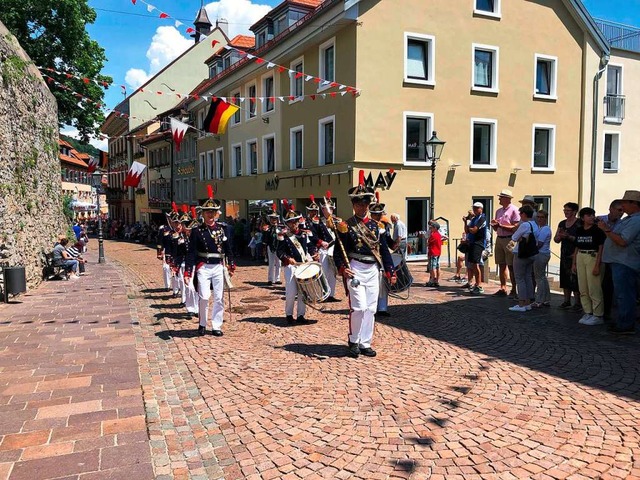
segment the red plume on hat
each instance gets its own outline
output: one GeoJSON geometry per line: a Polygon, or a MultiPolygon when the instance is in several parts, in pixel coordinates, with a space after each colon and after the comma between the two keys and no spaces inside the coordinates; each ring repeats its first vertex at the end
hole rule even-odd
{"type": "Polygon", "coordinates": [[[310,196],[309,194],[309,197],[312,203],[315,202],[315,197],[312,193],[310,196]]]}
{"type": "Polygon", "coordinates": [[[194,220],[195,218],[196,220],[197,216],[196,207],[195,206],[191,206],[191,214],[194,220]]]}
{"type": "Polygon", "coordinates": [[[271,204],[272,210],[274,212],[276,212],[277,207],[276,206],[276,202],[272,202],[272,206],[271,204]]]}
{"type": "Polygon", "coordinates": [[[290,205],[289,203],[289,210],[293,211],[295,210],[295,206],[292,202],[290,205]]]}
{"type": "Polygon", "coordinates": [[[359,185],[364,186],[365,184],[365,175],[364,170],[360,170],[359,173],[359,185]]]}
{"type": "Polygon", "coordinates": [[[187,205],[186,204],[182,204],[182,208],[181,206],[182,212],[186,214],[188,211],[189,210],[187,205]]]}
{"type": "Polygon", "coordinates": [[[331,191],[329,190],[327,190],[325,196],[327,200],[331,199],[331,191]]]}
{"type": "Polygon", "coordinates": [[[282,202],[286,211],[287,210],[289,209],[289,204],[287,199],[283,199],[282,202]]]}
{"type": "Polygon", "coordinates": [[[172,202],[172,211],[176,213],[178,213],[178,208],[176,203],[174,202],[172,202]]]}
{"type": "Polygon", "coordinates": [[[207,185],[208,198],[212,199],[214,195],[213,193],[213,189],[211,185],[207,185]]]}
{"type": "Polygon", "coordinates": [[[380,203],[380,199],[379,192],[376,191],[375,193],[376,203],[380,203]]]}

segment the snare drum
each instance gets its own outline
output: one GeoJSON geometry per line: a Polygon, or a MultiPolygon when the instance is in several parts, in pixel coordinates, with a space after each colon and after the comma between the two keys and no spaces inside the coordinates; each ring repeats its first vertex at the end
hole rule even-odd
{"type": "Polygon", "coordinates": [[[304,303],[309,304],[321,303],[329,297],[330,293],[330,288],[326,279],[323,273],[321,264],[317,262],[308,262],[300,265],[296,267],[293,274],[298,288],[298,294],[302,296],[304,303]]]}
{"type": "Polygon", "coordinates": [[[413,282],[413,278],[409,270],[406,262],[402,254],[394,253],[391,255],[393,260],[395,273],[397,278],[396,282],[393,286],[385,276],[385,280],[389,291],[391,293],[399,293],[409,289],[413,282]]]}

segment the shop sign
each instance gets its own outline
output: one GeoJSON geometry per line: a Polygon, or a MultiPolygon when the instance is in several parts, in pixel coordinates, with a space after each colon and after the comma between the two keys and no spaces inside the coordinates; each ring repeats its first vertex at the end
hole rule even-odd
{"type": "Polygon", "coordinates": [[[196,164],[192,163],[191,164],[177,167],[177,171],[178,175],[191,175],[195,173],[195,165],[196,164]]]}
{"type": "Polygon", "coordinates": [[[365,186],[374,189],[380,188],[386,190],[390,189],[391,186],[394,181],[397,174],[393,169],[391,169],[383,174],[381,171],[377,177],[374,184],[373,177],[371,171],[365,180],[365,186]]]}
{"type": "Polygon", "coordinates": [[[278,190],[279,183],[279,179],[277,175],[273,175],[275,176],[271,179],[269,179],[265,180],[265,190],[268,191],[273,191],[278,190]]]}

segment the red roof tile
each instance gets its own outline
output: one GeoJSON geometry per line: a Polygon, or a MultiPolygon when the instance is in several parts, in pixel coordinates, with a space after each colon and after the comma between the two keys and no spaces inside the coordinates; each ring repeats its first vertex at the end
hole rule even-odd
{"type": "Polygon", "coordinates": [[[59,157],[61,161],[67,163],[82,167],[84,168],[88,168],[88,164],[83,161],[79,159],[72,156],[68,156],[63,154],[59,154],[59,157]]]}
{"type": "Polygon", "coordinates": [[[229,41],[229,45],[238,48],[253,48],[255,44],[255,37],[251,36],[242,35],[238,35],[229,41]]]}

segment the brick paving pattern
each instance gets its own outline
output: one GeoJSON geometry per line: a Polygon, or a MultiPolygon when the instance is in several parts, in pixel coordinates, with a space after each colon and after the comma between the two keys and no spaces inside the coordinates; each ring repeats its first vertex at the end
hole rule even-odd
{"type": "MultiPolygon", "coordinates": [[[[223,338],[195,336],[196,324],[161,287],[160,267],[153,250],[134,244],[106,242],[108,266],[89,265],[90,273],[118,271],[125,281],[122,288],[111,272],[96,286],[57,282],[40,287],[20,305],[0,306],[0,317],[11,311],[10,319],[0,325],[0,478],[18,478],[31,461],[50,462],[29,467],[53,470],[49,477],[92,478],[118,463],[120,436],[119,412],[125,408],[130,428],[140,428],[135,419],[145,413],[148,436],[135,442],[140,450],[127,449],[121,454],[140,459],[136,465],[153,466],[156,478],[294,479],[298,478],[417,479],[539,478],[544,479],[640,478],[640,337],[611,337],[604,328],[577,325],[578,314],[549,309],[522,314],[507,312],[510,300],[464,295],[459,287],[446,281],[438,293],[417,285],[408,300],[391,300],[391,317],[378,320],[374,342],[377,358],[346,358],[347,302],[328,304],[323,312],[307,310],[313,325],[288,326],[283,317],[283,288],[265,285],[265,267],[240,267],[234,281],[232,320],[226,313],[223,338]],[[73,289],[74,303],[64,309],[92,313],[76,317],[78,324],[49,325],[40,319],[51,315],[54,290],[73,289]],[[92,393],[100,376],[102,396],[120,387],[138,402],[137,407],[105,407],[105,398],[92,393]],[[121,363],[123,379],[95,371],[106,356],[121,363]],[[41,370],[57,360],[80,370],[47,372],[41,370]],[[106,331],[88,322],[107,323],[122,315],[121,324],[106,331]],[[127,384],[131,371],[140,369],[136,385],[127,384]],[[99,307],[101,288],[113,298],[99,307]],[[62,406],[45,402],[68,395],[62,406]],[[60,329],[51,337],[42,338],[51,327],[60,329]],[[109,342],[117,345],[117,354],[105,349],[109,342]],[[106,381],[123,382],[123,387],[107,386],[106,381]],[[71,414],[67,403],[77,404],[71,414]],[[117,338],[106,338],[115,329],[117,338]]],[[[414,265],[417,283],[426,280],[414,265]]],[[[149,478],[149,470],[136,476],[149,478]]]]}

